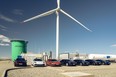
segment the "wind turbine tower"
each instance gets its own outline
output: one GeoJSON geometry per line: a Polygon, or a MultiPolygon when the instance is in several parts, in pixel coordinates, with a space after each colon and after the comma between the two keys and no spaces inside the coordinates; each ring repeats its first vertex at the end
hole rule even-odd
{"type": "Polygon", "coordinates": [[[51,14],[56,13],[56,59],[60,58],[59,57],[59,12],[60,12],[67,16],[76,22],[81,26],[87,30],[91,32],[91,30],[85,26],[80,22],[73,17],[69,14],[64,11],[60,8],[60,0],[57,0],[57,8],[54,9],[43,13],[39,15],[33,17],[23,21],[24,23],[38,18],[50,15],[51,14]]]}

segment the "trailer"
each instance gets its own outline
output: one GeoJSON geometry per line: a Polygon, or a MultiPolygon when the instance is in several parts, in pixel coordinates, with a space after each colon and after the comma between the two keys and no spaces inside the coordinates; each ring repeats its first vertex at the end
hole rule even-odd
{"type": "Polygon", "coordinates": [[[105,60],[116,61],[116,55],[114,54],[88,54],[88,59],[101,59],[105,60]]]}

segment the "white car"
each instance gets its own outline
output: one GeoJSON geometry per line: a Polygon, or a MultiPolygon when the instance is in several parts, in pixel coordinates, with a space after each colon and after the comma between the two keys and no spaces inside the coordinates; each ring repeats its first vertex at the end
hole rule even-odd
{"type": "Polygon", "coordinates": [[[41,59],[35,58],[32,62],[32,66],[36,67],[37,66],[46,66],[46,63],[41,59]]]}

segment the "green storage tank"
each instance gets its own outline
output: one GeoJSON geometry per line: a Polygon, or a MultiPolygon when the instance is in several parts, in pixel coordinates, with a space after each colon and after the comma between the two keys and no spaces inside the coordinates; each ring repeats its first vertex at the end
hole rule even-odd
{"type": "Polygon", "coordinates": [[[22,40],[11,40],[11,44],[12,56],[12,61],[13,61],[19,56],[23,53],[27,53],[27,43],[29,42],[22,40]]]}

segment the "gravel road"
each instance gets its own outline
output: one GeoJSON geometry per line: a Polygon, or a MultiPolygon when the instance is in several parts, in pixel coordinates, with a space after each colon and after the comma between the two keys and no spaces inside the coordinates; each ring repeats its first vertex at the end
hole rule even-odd
{"type": "Polygon", "coordinates": [[[8,72],[8,77],[67,77],[61,74],[63,72],[74,72],[72,71],[77,72],[83,72],[95,75],[95,77],[116,77],[116,63],[114,63],[110,65],[93,66],[78,66],[74,67],[76,66],[70,67],[65,66],[61,67],[29,67],[31,66],[26,67],[22,67],[16,68],[14,67],[12,62],[7,61],[3,61],[1,62],[0,60],[0,76],[4,70],[10,68],[12,69],[9,71],[8,72]]]}

